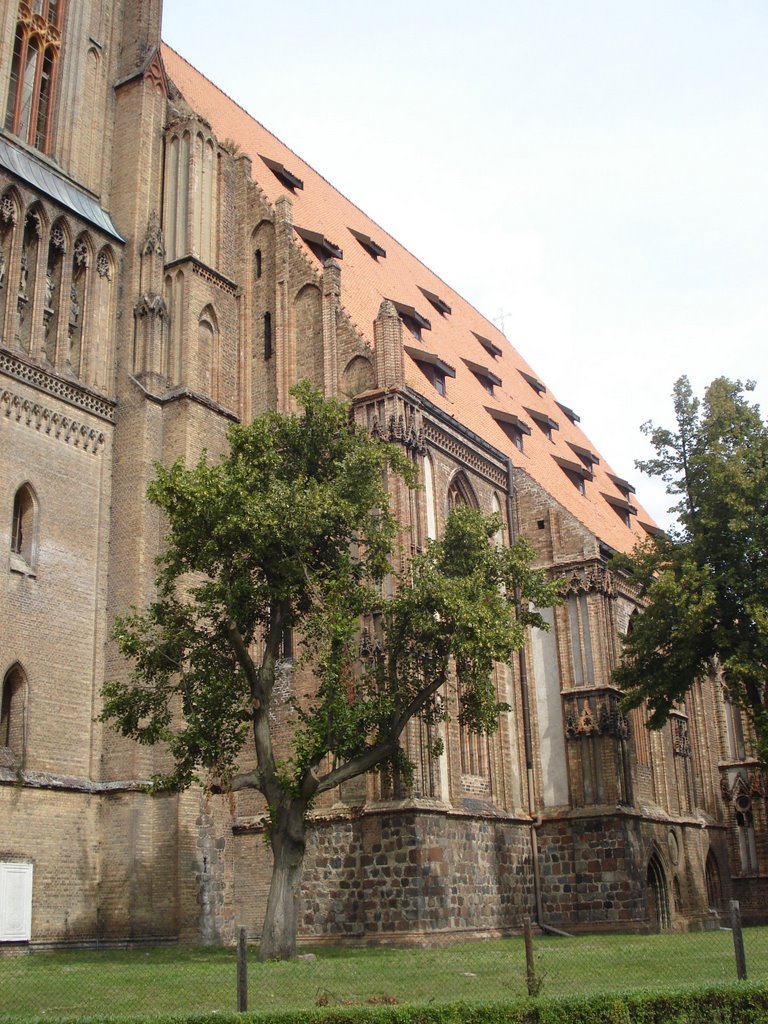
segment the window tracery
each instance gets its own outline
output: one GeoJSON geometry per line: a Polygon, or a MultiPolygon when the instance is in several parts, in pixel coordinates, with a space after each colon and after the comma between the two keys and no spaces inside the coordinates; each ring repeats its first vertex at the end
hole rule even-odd
{"type": "Polygon", "coordinates": [[[26,0],[21,0],[19,5],[4,128],[36,148],[47,152],[50,145],[51,116],[61,44],[61,26],[64,8],[63,0],[36,0],[31,4],[26,0]]]}

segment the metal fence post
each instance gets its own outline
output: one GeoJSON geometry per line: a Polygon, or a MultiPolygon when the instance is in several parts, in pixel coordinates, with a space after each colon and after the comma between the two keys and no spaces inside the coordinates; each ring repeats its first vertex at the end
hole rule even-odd
{"type": "Polygon", "coordinates": [[[247,1007],[248,984],[247,982],[247,937],[245,927],[240,927],[238,933],[237,960],[237,1008],[238,1012],[247,1012],[247,1007]]]}
{"type": "Polygon", "coordinates": [[[524,937],[526,964],[526,977],[528,996],[534,996],[538,994],[538,988],[535,970],[531,921],[530,917],[526,916],[523,920],[524,930],[524,937]]]}
{"type": "Polygon", "coordinates": [[[730,906],[731,926],[733,939],[736,963],[737,976],[739,980],[747,980],[746,961],[741,922],[740,907],[739,902],[735,900],[730,900],[730,906]]]}

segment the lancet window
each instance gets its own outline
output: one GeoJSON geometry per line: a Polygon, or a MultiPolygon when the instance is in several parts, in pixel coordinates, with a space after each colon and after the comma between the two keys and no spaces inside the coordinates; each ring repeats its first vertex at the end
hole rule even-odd
{"type": "Polygon", "coordinates": [[[21,137],[27,143],[46,152],[50,148],[51,116],[61,44],[61,25],[65,5],[63,0],[21,0],[15,36],[5,121],[5,130],[21,137]]]}
{"type": "Polygon", "coordinates": [[[11,547],[11,554],[22,560],[28,566],[32,565],[35,557],[36,539],[36,501],[33,490],[28,484],[24,484],[16,491],[14,498],[12,520],[11,547]]]}
{"type": "Polygon", "coordinates": [[[11,751],[18,759],[24,755],[25,728],[25,708],[27,685],[25,674],[18,663],[8,671],[2,681],[2,691],[0,695],[0,747],[11,751]]]}

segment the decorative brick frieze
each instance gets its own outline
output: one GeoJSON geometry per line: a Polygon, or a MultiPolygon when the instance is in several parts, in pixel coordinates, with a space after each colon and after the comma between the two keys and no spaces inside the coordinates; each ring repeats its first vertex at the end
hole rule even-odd
{"type": "Polygon", "coordinates": [[[425,440],[450,455],[459,462],[467,466],[499,488],[506,489],[507,484],[506,471],[501,467],[496,465],[465,443],[458,437],[425,418],[424,425],[424,434],[425,440]]]}
{"type": "Polygon", "coordinates": [[[1,389],[0,394],[0,409],[8,419],[12,417],[18,422],[24,422],[26,426],[33,427],[42,433],[47,434],[94,454],[100,453],[105,443],[105,436],[103,432],[52,410],[40,404],[32,401],[7,389],[1,389]]]}
{"type": "Polygon", "coordinates": [[[166,264],[165,270],[169,270],[180,265],[189,264],[194,274],[230,295],[238,294],[238,285],[199,260],[192,256],[185,256],[166,264]]]}
{"type": "Polygon", "coordinates": [[[38,390],[49,394],[69,404],[77,407],[107,422],[114,423],[116,403],[108,398],[83,386],[64,379],[6,350],[0,349],[0,373],[4,373],[38,390]]]}

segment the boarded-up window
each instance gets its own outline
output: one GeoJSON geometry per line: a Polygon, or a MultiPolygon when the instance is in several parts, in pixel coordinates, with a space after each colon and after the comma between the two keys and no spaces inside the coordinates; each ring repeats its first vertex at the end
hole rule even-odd
{"type": "Polygon", "coordinates": [[[28,863],[1,862],[0,867],[0,942],[18,942],[29,941],[31,937],[31,922],[33,865],[28,863]]]}

